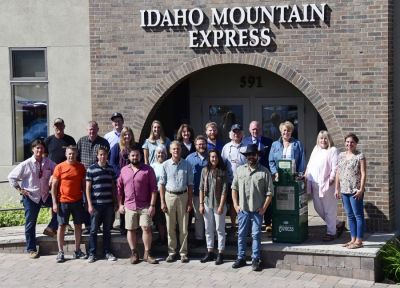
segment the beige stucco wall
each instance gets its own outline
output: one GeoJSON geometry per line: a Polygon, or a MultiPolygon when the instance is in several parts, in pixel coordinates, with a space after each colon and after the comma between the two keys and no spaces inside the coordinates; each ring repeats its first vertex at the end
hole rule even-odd
{"type": "MultiPolygon", "coordinates": [[[[91,119],[90,58],[89,29],[89,8],[87,0],[71,0],[61,1],[39,0],[1,0],[0,5],[1,16],[0,25],[2,32],[0,39],[0,132],[2,140],[0,147],[0,181],[5,179],[12,166],[13,153],[11,97],[9,48],[34,47],[47,47],[47,63],[49,87],[48,93],[49,97],[49,134],[52,134],[52,120],[57,117],[63,117],[66,123],[66,133],[76,138],[85,134],[86,122],[91,119]]],[[[0,198],[0,202],[5,198],[0,198]]]]}

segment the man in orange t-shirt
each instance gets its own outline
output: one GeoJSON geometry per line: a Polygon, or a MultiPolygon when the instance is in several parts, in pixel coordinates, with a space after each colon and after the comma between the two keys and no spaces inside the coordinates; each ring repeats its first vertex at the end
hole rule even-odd
{"type": "Polygon", "coordinates": [[[69,222],[69,218],[72,213],[75,230],[75,243],[76,249],[73,254],[74,259],[85,259],[86,256],[80,249],[82,226],[84,211],[82,199],[85,186],[85,170],[84,165],[80,163],[76,160],[77,156],[77,150],[76,146],[68,146],[66,149],[66,156],[67,160],[59,164],[55,167],[53,175],[52,188],[53,211],[57,214],[57,218],[59,226],[57,234],[57,239],[59,251],[56,259],[58,263],[65,262],[63,247],[64,245],[64,238],[66,227],[69,222]]]}

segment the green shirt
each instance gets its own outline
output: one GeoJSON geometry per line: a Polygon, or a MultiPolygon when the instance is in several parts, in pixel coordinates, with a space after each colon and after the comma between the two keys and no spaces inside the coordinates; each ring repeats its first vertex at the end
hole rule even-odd
{"type": "Polygon", "coordinates": [[[267,196],[273,196],[273,192],[274,190],[270,173],[267,168],[266,168],[258,163],[254,170],[250,169],[249,165],[245,164],[237,168],[234,174],[234,177],[231,188],[238,192],[239,198],[239,204],[240,208],[244,211],[255,212],[264,205],[267,196]]]}

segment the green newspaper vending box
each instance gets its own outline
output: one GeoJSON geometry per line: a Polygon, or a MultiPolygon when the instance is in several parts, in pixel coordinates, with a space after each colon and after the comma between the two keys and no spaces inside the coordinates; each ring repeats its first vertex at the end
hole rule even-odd
{"type": "Polygon", "coordinates": [[[278,174],[279,172],[278,182],[274,182],[274,187],[275,191],[272,203],[273,210],[272,223],[272,238],[273,242],[296,243],[301,243],[307,239],[308,235],[308,197],[305,190],[304,181],[303,177],[297,177],[294,172],[294,163],[290,160],[280,160],[278,163],[278,174]]]}

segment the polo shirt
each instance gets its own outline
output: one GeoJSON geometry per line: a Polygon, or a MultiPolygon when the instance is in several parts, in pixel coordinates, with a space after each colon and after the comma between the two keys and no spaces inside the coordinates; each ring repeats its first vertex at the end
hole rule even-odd
{"type": "Polygon", "coordinates": [[[90,181],[92,186],[91,193],[91,199],[93,204],[109,204],[113,203],[114,195],[114,187],[113,183],[116,178],[116,175],[113,168],[108,164],[102,167],[97,162],[88,168],[86,174],[86,181],[90,181]]]}

